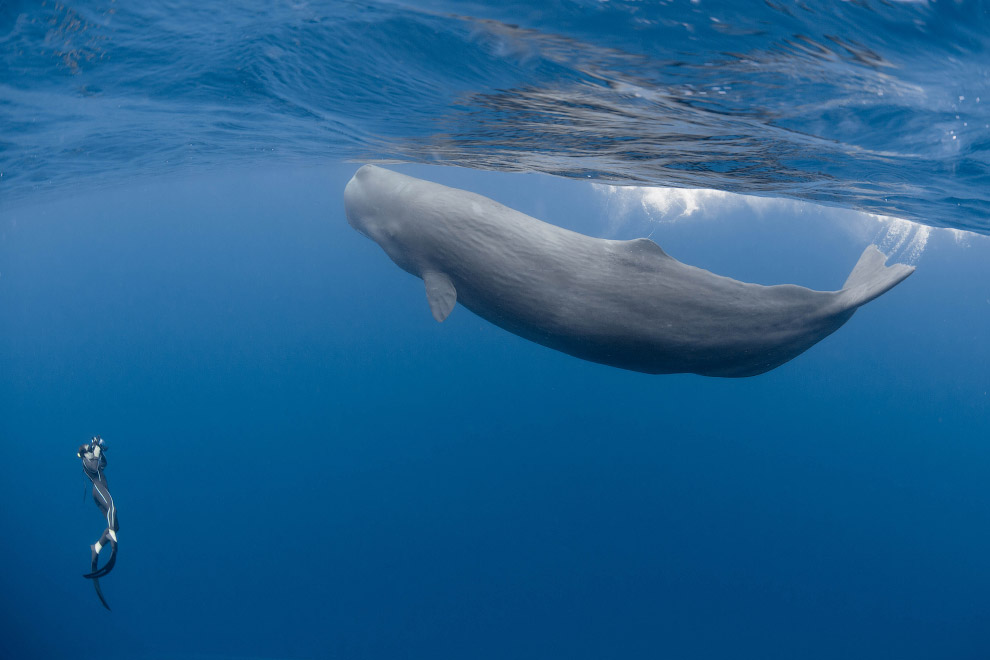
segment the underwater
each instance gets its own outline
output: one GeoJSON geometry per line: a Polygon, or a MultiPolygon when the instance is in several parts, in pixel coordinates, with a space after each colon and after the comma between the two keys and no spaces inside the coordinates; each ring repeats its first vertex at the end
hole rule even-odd
{"type": "Polygon", "coordinates": [[[0,482],[8,568],[0,574],[0,658],[241,659],[377,658],[978,659],[990,649],[990,4],[958,0],[870,0],[742,3],[703,0],[287,1],[229,3],[0,0],[0,438],[9,466],[0,482]]]}

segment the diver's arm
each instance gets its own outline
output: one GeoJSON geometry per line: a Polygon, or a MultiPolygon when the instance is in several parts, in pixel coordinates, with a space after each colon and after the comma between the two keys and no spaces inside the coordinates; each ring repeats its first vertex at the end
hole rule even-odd
{"type": "Polygon", "coordinates": [[[100,474],[98,468],[99,463],[94,461],[92,453],[88,451],[86,451],[80,454],[81,462],[84,473],[90,480],[95,482],[98,478],[96,475],[100,474]]]}

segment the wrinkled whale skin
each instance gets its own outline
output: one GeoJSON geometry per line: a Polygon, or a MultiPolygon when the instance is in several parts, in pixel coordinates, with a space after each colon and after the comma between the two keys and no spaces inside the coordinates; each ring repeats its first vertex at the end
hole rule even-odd
{"type": "Polygon", "coordinates": [[[491,322],[519,336],[585,360],[650,374],[693,373],[706,376],[743,377],[764,373],[792,359],[842,326],[860,306],[886,292],[915,270],[903,264],[885,265],[885,256],[874,246],[867,247],[841,291],[823,292],[789,284],[765,286],[736,281],[677,261],[648,239],[622,241],[594,238],[545,223],[479,195],[418,179],[367,164],[359,169],[344,189],[347,222],[376,242],[397,265],[425,281],[430,308],[438,321],[444,320],[457,302],[491,322]]]}

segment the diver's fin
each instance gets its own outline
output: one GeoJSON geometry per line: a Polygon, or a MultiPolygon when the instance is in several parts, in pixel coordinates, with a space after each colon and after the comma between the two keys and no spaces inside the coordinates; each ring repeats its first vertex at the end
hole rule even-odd
{"type": "Polygon", "coordinates": [[[423,275],[428,302],[433,316],[438,322],[444,321],[452,310],[456,302],[456,290],[448,277],[442,273],[431,271],[423,275]]]}
{"type": "Polygon", "coordinates": [[[103,595],[99,582],[98,578],[93,578],[92,581],[94,585],[95,590],[100,601],[107,611],[111,611],[111,609],[107,603],[103,595]]]}
{"type": "MultiPolygon", "coordinates": [[[[101,588],[99,584],[99,580],[96,576],[99,571],[97,571],[99,553],[95,550],[95,545],[91,545],[91,572],[89,575],[95,576],[90,578],[93,582],[95,590],[100,601],[105,608],[109,611],[111,611],[103,595],[101,588]]],[[[115,546],[111,549],[111,557],[108,564],[114,560],[114,556],[115,546]]]]}
{"type": "Polygon", "coordinates": [[[90,579],[102,577],[106,575],[111,571],[115,564],[117,549],[117,543],[111,543],[111,555],[107,562],[103,567],[88,574],[83,575],[84,578],[90,579]]]}
{"type": "Polygon", "coordinates": [[[844,305],[850,308],[858,307],[878,297],[898,284],[914,272],[915,268],[904,264],[894,264],[886,267],[886,256],[874,245],[870,245],[864,251],[846,281],[839,295],[844,305]]]}

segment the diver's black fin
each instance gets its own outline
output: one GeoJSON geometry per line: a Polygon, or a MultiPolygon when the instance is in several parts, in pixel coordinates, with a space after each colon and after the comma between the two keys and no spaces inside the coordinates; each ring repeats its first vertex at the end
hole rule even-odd
{"type": "MultiPolygon", "coordinates": [[[[95,576],[90,578],[93,582],[96,593],[102,604],[108,611],[111,611],[103,595],[99,582],[98,577],[94,577],[100,572],[97,570],[98,562],[98,554],[95,549],[95,546],[91,545],[91,572],[88,576],[95,576]]],[[[111,557],[108,561],[108,564],[114,560],[114,556],[115,546],[111,552],[111,557]]]]}
{"type": "Polygon", "coordinates": [[[111,546],[111,554],[109,559],[103,567],[88,574],[83,575],[84,578],[90,579],[102,577],[106,575],[111,571],[115,564],[117,549],[117,544],[113,543],[111,546]]]}
{"type": "Polygon", "coordinates": [[[93,578],[92,580],[97,595],[100,601],[107,611],[112,611],[105,599],[102,592],[99,582],[98,578],[93,578]]]}

